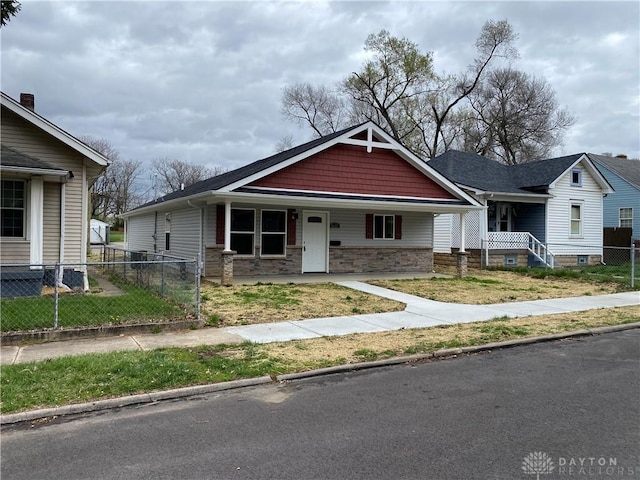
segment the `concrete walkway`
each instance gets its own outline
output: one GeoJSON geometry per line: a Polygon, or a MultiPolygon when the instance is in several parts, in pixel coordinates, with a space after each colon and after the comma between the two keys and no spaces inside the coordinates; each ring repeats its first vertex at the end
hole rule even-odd
{"type": "Polygon", "coordinates": [[[585,311],[596,309],[640,305],[640,292],[629,292],[598,296],[577,297],[483,305],[452,304],[434,301],[382,288],[358,281],[350,280],[335,282],[343,286],[406,303],[405,311],[350,316],[323,318],[222,328],[209,328],[179,332],[127,335],[116,337],[72,340],[20,346],[0,346],[0,364],[10,364],[37,361],[64,356],[88,353],[103,353],[122,350],[148,350],[164,347],[186,347],[210,344],[250,342],[263,343],[345,335],[355,333],[370,333],[397,330],[405,328],[423,328],[441,325],[484,321],[502,317],[520,317],[585,311]]]}

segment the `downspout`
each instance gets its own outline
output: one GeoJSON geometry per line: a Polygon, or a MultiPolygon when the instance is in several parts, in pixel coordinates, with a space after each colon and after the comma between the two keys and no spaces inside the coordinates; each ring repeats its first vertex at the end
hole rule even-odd
{"type": "Polygon", "coordinates": [[[89,213],[87,172],[86,166],[83,162],[82,173],[82,182],[81,186],[82,192],[82,201],[81,230],[81,247],[80,256],[81,262],[86,263],[82,265],[81,270],[83,274],[84,291],[88,291],[89,287],[88,276],[86,264],[87,256],[88,230],[89,232],[87,218],[89,213]]]}
{"type": "Polygon", "coordinates": [[[154,245],[153,246],[154,250],[154,254],[157,253],[157,230],[158,214],[157,209],[154,213],[154,232],[152,236],[154,241],[154,245]]]}
{"type": "Polygon", "coordinates": [[[64,269],[63,264],[64,266],[65,254],[64,256],[66,228],[65,222],[66,214],[66,182],[61,183],[60,196],[60,230],[59,253],[59,262],[62,266],[58,271],[58,275],[55,281],[58,286],[66,290],[71,290],[68,286],[63,283],[64,269]]]}

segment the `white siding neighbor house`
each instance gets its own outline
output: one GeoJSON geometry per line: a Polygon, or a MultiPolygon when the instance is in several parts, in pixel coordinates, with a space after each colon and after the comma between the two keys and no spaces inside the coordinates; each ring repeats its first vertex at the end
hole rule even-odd
{"type": "Polygon", "coordinates": [[[442,261],[446,261],[446,255],[463,247],[472,253],[472,263],[497,266],[560,266],[597,264],[603,260],[603,198],[614,190],[587,155],[583,153],[511,166],[505,165],[478,155],[452,150],[428,162],[430,166],[453,181],[487,208],[466,214],[464,219],[465,231],[463,246],[459,219],[446,214],[435,218],[435,238],[434,251],[441,254],[442,261]]]}

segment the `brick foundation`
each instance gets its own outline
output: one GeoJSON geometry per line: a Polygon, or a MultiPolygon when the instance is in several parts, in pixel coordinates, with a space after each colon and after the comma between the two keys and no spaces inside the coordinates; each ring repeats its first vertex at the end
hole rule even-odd
{"type": "MultiPolygon", "coordinates": [[[[329,247],[329,273],[336,273],[432,272],[434,267],[433,253],[431,248],[407,247],[400,248],[340,247],[329,247]]],[[[302,270],[302,248],[298,246],[287,246],[287,257],[260,258],[260,249],[256,246],[256,256],[250,258],[233,256],[233,276],[292,275],[300,274],[302,270]]],[[[206,248],[205,265],[205,272],[207,277],[222,278],[222,246],[206,248]]]]}

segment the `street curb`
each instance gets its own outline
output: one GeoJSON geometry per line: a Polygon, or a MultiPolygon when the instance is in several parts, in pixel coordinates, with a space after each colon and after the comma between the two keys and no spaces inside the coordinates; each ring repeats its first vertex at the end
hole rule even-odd
{"type": "MultiPolygon", "coordinates": [[[[0,415],[0,425],[9,425],[41,419],[52,418],[68,415],[79,414],[182,398],[247,387],[275,383],[269,375],[220,383],[187,387],[163,391],[146,393],[91,402],[29,411],[12,414],[0,415]]],[[[442,349],[430,353],[391,358],[382,360],[343,365],[301,372],[280,375],[276,377],[278,382],[283,382],[341,373],[419,362],[427,360],[450,357],[551,341],[610,333],[640,328],[640,322],[628,324],[599,327],[556,334],[546,335],[458,348],[442,349]]]]}

